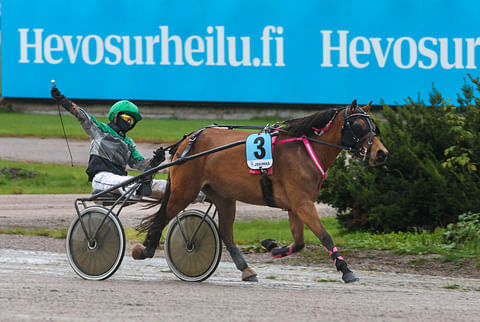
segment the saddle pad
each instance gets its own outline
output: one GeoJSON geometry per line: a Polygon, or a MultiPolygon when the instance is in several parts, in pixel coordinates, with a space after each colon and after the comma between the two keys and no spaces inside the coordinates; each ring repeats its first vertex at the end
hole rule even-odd
{"type": "Polygon", "coordinates": [[[253,170],[264,170],[268,169],[273,166],[272,147],[272,139],[270,133],[256,133],[248,136],[246,143],[246,161],[249,168],[253,170]]]}

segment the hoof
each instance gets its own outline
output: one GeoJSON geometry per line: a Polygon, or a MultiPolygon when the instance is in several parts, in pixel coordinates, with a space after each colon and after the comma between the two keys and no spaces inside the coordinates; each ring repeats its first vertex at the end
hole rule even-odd
{"type": "Polygon", "coordinates": [[[262,241],[261,244],[268,252],[271,252],[274,248],[278,247],[278,245],[275,240],[270,239],[266,239],[262,241]]]}
{"type": "Polygon", "coordinates": [[[154,251],[152,252],[147,248],[144,246],[140,244],[137,244],[132,250],[132,258],[136,260],[142,260],[148,258],[152,258],[154,255],[154,251]]]}
{"type": "Polygon", "coordinates": [[[350,271],[351,272],[344,273],[342,277],[343,281],[346,283],[350,283],[354,282],[359,281],[359,278],[355,276],[355,274],[354,273],[350,271]]]}
{"type": "Polygon", "coordinates": [[[274,248],[271,252],[271,256],[274,258],[280,258],[291,255],[293,252],[293,250],[291,246],[285,246],[283,247],[278,247],[274,248]]]}
{"type": "Polygon", "coordinates": [[[242,281],[254,282],[258,282],[257,275],[255,271],[249,267],[246,267],[242,272],[242,281]]]}
{"type": "Polygon", "coordinates": [[[145,259],[145,258],[142,253],[145,248],[143,245],[139,244],[137,244],[132,250],[132,258],[136,260],[140,260],[145,259]]]}

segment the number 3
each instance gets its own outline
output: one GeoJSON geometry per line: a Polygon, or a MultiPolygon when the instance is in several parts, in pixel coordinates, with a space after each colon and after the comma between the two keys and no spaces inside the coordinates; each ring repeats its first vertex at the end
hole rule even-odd
{"type": "Polygon", "coordinates": [[[265,141],[264,137],[260,136],[254,140],[255,145],[256,143],[257,145],[257,151],[254,152],[254,156],[258,159],[263,159],[266,155],[266,151],[264,147],[265,141]]]}

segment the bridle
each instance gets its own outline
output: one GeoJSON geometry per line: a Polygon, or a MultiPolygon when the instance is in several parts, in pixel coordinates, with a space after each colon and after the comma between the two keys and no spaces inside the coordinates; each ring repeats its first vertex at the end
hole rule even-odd
{"type": "Polygon", "coordinates": [[[353,114],[348,115],[349,106],[341,109],[337,109],[332,117],[325,127],[321,129],[313,128],[314,133],[317,137],[321,137],[324,133],[328,131],[331,125],[340,111],[344,110],[344,123],[341,130],[341,137],[340,144],[336,144],[310,137],[307,137],[309,141],[318,143],[346,150],[353,153],[357,153],[364,161],[369,156],[373,142],[373,137],[381,135],[378,126],[375,129],[369,115],[358,107],[353,114]],[[364,128],[356,122],[359,118],[363,119],[367,127],[364,128]],[[367,147],[363,147],[363,143],[368,139],[367,147]]]}
{"type": "Polygon", "coordinates": [[[373,144],[373,137],[381,135],[378,126],[374,127],[369,115],[366,112],[359,108],[352,114],[348,115],[348,108],[345,108],[344,117],[344,124],[341,131],[341,144],[352,149],[349,151],[356,152],[364,161],[370,154],[371,148],[373,144]],[[365,129],[355,121],[359,119],[363,119],[366,125],[365,129]],[[363,144],[368,138],[367,147],[363,146],[363,144]]]}
{"type": "MultiPolygon", "coordinates": [[[[378,127],[373,128],[373,123],[367,113],[361,109],[357,108],[354,113],[348,115],[349,107],[345,107],[344,122],[341,131],[341,136],[340,145],[333,143],[310,137],[304,134],[300,137],[289,138],[281,140],[277,140],[278,136],[272,137],[272,144],[277,145],[290,142],[303,141],[306,150],[322,177],[319,187],[321,186],[328,172],[322,165],[310,143],[314,142],[342,149],[349,151],[353,153],[358,153],[364,160],[369,156],[373,142],[373,137],[380,134],[378,127]],[[367,125],[365,129],[359,124],[355,122],[361,117],[367,125]],[[368,148],[363,147],[363,142],[368,138],[368,148]],[[358,148],[359,144],[362,147],[358,148]]],[[[314,133],[317,137],[321,137],[324,133],[328,131],[336,117],[342,109],[336,109],[334,114],[326,126],[320,129],[312,127],[314,133]]],[[[275,134],[282,130],[279,126],[265,128],[264,131],[273,131],[275,134]]]]}

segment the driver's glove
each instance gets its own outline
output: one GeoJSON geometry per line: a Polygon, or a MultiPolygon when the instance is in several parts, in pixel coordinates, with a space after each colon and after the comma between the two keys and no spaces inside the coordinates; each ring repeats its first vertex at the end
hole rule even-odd
{"type": "Polygon", "coordinates": [[[51,95],[54,100],[55,100],[57,104],[62,105],[65,109],[70,110],[73,105],[72,101],[71,101],[62,94],[61,93],[58,89],[58,88],[54,86],[51,91],[51,95]]]}

